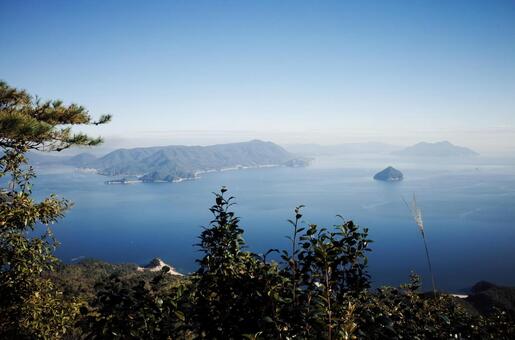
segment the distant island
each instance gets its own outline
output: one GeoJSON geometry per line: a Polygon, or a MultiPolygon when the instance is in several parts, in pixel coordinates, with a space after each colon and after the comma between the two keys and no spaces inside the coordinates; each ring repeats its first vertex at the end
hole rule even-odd
{"type": "Polygon", "coordinates": [[[403,180],[403,174],[398,170],[390,166],[373,176],[374,180],[377,180],[390,182],[394,182],[403,180]]]}
{"type": "Polygon", "coordinates": [[[125,184],[145,182],[179,182],[198,178],[201,174],[218,171],[222,171],[255,168],[280,167],[303,167],[309,164],[310,158],[298,156],[287,151],[277,144],[258,140],[254,140],[247,142],[234,143],[205,146],[188,146],[178,145],[124,149],[115,150],[99,158],[85,153],[70,157],[45,157],[39,154],[34,154],[30,157],[40,164],[62,164],[75,166],[79,168],[95,169],[100,174],[108,176],[118,176],[123,178],[114,179],[106,181],[107,184],[125,184]]]}
{"type": "Polygon", "coordinates": [[[442,141],[440,142],[432,143],[422,142],[398,151],[394,151],[393,154],[401,156],[420,157],[468,157],[480,155],[467,147],[457,146],[447,141],[442,141]]]}

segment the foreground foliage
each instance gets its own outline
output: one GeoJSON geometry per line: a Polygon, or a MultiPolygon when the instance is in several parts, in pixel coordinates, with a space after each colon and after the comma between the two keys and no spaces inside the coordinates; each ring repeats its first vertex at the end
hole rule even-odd
{"type": "Polygon", "coordinates": [[[491,310],[484,314],[470,312],[462,303],[447,295],[427,295],[419,293],[420,279],[414,274],[409,283],[399,288],[386,287],[372,292],[367,267],[367,254],[371,251],[368,230],[342,218],[340,224],[328,227],[302,223],[302,206],[297,207],[291,223],[290,248],[286,250],[273,249],[262,256],[246,250],[239,219],[232,210],[233,198],[228,196],[225,188],[215,195],[215,202],[211,209],[213,219],[200,235],[198,246],[202,252],[198,270],[188,277],[179,279],[169,274],[167,266],[159,273],[136,273],[134,267],[110,265],[86,260],[78,266],[66,266],[59,264],[53,253],[56,244],[49,226],[63,216],[70,203],[52,196],[38,203],[32,199],[30,182],[35,175],[24,154],[31,149],[58,151],[74,145],[95,145],[101,141],[82,134],[73,134],[67,125],[104,123],[110,119],[107,115],[94,123],[84,108],[74,105],[66,106],[59,102],[41,102],[25,93],[0,82],[0,177],[5,185],[0,192],[0,338],[5,339],[174,339],[359,339],[515,339],[514,315],[511,311],[491,310]]]}
{"type": "Polygon", "coordinates": [[[25,153],[31,150],[40,150],[59,151],[74,145],[96,145],[102,141],[97,138],[91,138],[84,134],[72,134],[71,125],[103,124],[111,118],[105,115],[97,122],[93,122],[85,108],[75,105],[65,105],[59,101],[49,101],[43,102],[22,90],[15,89],[0,80],[0,178],[2,185],[0,189],[0,338],[58,338],[67,332],[73,325],[79,304],[74,301],[63,301],[61,292],[56,289],[52,281],[41,274],[53,270],[58,261],[52,254],[56,244],[49,226],[57,221],[69,207],[69,202],[52,196],[36,203],[31,196],[31,180],[36,176],[33,168],[28,165],[25,153]]]}

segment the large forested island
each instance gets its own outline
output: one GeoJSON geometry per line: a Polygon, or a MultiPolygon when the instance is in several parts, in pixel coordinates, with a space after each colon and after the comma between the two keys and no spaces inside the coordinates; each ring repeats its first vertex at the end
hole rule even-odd
{"type": "Polygon", "coordinates": [[[80,154],[73,157],[61,158],[50,158],[39,155],[32,157],[41,162],[59,162],[78,167],[96,169],[100,174],[110,176],[132,176],[131,180],[126,177],[109,181],[107,183],[119,183],[139,181],[144,182],[174,182],[195,178],[199,175],[207,172],[249,168],[285,166],[292,167],[299,167],[306,166],[309,162],[308,158],[295,155],[287,151],[275,143],[258,140],[253,140],[248,142],[212,145],[208,146],[190,146],[178,145],[124,149],[118,149],[98,158],[86,153],[80,154]]]}

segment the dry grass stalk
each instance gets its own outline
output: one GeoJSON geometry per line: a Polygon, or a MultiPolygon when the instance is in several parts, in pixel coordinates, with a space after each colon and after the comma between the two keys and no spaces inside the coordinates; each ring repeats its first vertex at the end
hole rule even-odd
{"type": "Polygon", "coordinates": [[[413,194],[411,205],[403,198],[402,198],[404,202],[410,211],[414,220],[418,227],[423,239],[425,250],[429,271],[431,276],[433,292],[436,297],[436,286],[433,272],[428,249],[427,242],[425,234],[424,222],[423,221],[421,209],[418,207],[415,194],[413,194]]]}

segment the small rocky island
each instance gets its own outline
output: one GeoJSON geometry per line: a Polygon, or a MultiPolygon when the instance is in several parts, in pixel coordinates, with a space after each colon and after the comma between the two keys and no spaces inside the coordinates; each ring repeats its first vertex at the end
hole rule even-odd
{"type": "Polygon", "coordinates": [[[403,174],[398,170],[390,166],[389,166],[375,175],[373,178],[376,180],[391,182],[399,181],[403,180],[403,174]]]}

